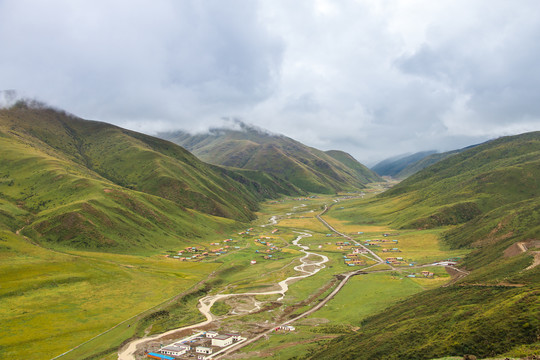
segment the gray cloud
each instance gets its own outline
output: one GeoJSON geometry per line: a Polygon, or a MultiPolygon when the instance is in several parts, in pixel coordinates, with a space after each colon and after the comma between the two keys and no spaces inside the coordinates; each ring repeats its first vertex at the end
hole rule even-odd
{"type": "Polygon", "coordinates": [[[149,133],[172,129],[200,130],[221,124],[223,117],[237,117],[271,131],[281,133],[322,149],[344,149],[368,164],[393,154],[430,149],[449,150],[503,135],[540,129],[540,70],[536,64],[540,50],[540,10],[536,1],[524,0],[517,4],[504,1],[475,0],[407,1],[376,1],[280,0],[182,1],[164,0],[156,2],[117,0],[108,2],[55,0],[44,2],[28,0],[0,0],[0,41],[3,45],[0,61],[0,86],[4,89],[14,89],[86,118],[97,119],[149,133]]]}

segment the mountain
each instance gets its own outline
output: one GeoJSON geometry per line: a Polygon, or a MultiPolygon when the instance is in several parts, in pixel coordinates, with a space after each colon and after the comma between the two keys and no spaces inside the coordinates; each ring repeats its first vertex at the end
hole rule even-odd
{"type": "Polygon", "coordinates": [[[14,232],[21,229],[29,238],[52,246],[119,251],[136,248],[156,248],[225,231],[235,225],[235,220],[244,222],[254,219],[258,201],[291,190],[279,179],[255,172],[235,172],[204,163],[184,149],[170,142],[100,122],[86,120],[40,105],[18,102],[15,106],[0,111],[0,228],[14,232]]]}
{"type": "Polygon", "coordinates": [[[430,155],[438,153],[434,150],[426,151],[411,154],[405,154],[396,156],[383,160],[372,167],[371,170],[382,176],[390,176],[394,177],[408,166],[417,162],[421,160],[430,155]]]}
{"type": "Polygon", "coordinates": [[[325,152],[325,153],[346,166],[353,171],[353,176],[357,178],[360,182],[364,184],[372,182],[381,181],[380,177],[375,174],[349,154],[345,152],[337,150],[330,150],[325,152]]]}
{"type": "Polygon", "coordinates": [[[435,153],[427,156],[415,162],[408,165],[399,172],[394,177],[398,179],[404,179],[425,168],[440,161],[474,147],[478,145],[473,145],[460,149],[459,149],[441,153],[435,153]]]}
{"type": "Polygon", "coordinates": [[[238,121],[241,130],[223,129],[211,129],[208,133],[193,135],[183,132],[163,133],[158,136],[176,143],[186,148],[204,161],[218,165],[246,169],[262,171],[285,180],[303,191],[319,193],[333,193],[343,190],[353,190],[363,188],[367,182],[381,181],[379,176],[375,174],[346,153],[338,152],[327,153],[304,145],[290,138],[280,135],[275,135],[245,124],[238,121]]]}
{"type": "Polygon", "coordinates": [[[459,265],[468,275],[447,286],[415,295],[363,321],[358,331],[329,342],[309,355],[310,359],[432,359],[452,355],[474,354],[482,358],[500,356],[510,353],[519,355],[537,354],[540,347],[540,196],[540,131],[516,136],[505,137],[482,144],[440,161],[411,176],[393,188],[356,208],[340,210],[350,212],[350,218],[372,219],[372,224],[390,224],[395,228],[441,229],[443,246],[455,249],[467,248],[472,250],[459,265]]]}

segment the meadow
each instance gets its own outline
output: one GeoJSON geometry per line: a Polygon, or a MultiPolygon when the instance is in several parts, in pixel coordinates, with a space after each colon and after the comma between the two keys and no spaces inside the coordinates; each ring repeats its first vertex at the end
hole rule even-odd
{"type": "MultiPolygon", "coordinates": [[[[343,260],[344,249],[340,249],[334,244],[343,238],[326,236],[330,231],[313,216],[322,210],[323,203],[331,203],[334,197],[323,196],[303,200],[288,198],[263,203],[257,220],[253,222],[251,230],[217,234],[185,244],[210,249],[213,241],[229,237],[234,240],[228,254],[197,261],[180,261],[163,256],[181,250],[173,245],[136,255],[78,251],[64,251],[47,249],[28,243],[24,238],[6,232],[10,248],[15,248],[19,256],[10,258],[5,250],[0,256],[9,260],[2,263],[0,270],[11,282],[2,285],[0,306],[11,331],[1,340],[2,351],[9,356],[27,356],[32,354],[39,358],[61,353],[119,324],[111,330],[65,355],[60,359],[113,359],[119,345],[128,338],[158,333],[203,320],[196,307],[199,297],[219,292],[234,293],[267,291],[282,279],[299,274],[293,268],[303,254],[291,243],[298,235],[297,230],[309,231],[312,236],[300,241],[313,251],[330,257],[326,267],[315,275],[292,283],[280,307],[272,311],[223,319],[223,327],[232,326],[236,329],[248,329],[261,322],[272,321],[277,317],[301,313],[307,310],[335,286],[335,275],[362,268],[348,267],[343,260]],[[256,239],[263,239],[279,247],[279,251],[272,252],[272,258],[264,259],[268,247],[256,239]],[[278,224],[262,227],[255,225],[266,224],[271,216],[278,216],[278,224]],[[9,273],[14,268],[19,269],[17,274],[9,273]],[[26,339],[21,347],[20,338],[26,339]]],[[[408,279],[400,272],[354,276],[337,296],[322,309],[304,321],[322,319],[325,334],[314,337],[324,342],[345,329],[334,325],[352,324],[414,293],[443,284],[446,279],[440,272],[436,279],[408,279]]],[[[397,238],[404,255],[415,261],[433,261],[449,255],[439,241],[439,231],[402,231],[397,238]]],[[[339,218],[340,212],[332,209],[324,218],[338,229],[350,233],[359,241],[395,231],[387,226],[354,224],[339,218]]],[[[307,348],[313,338],[312,327],[306,327],[304,334],[300,325],[298,334],[272,335],[269,344],[279,347],[285,356],[307,348]],[[286,339],[303,342],[299,344],[287,344],[286,339]]],[[[226,301],[217,303],[214,310],[216,315],[227,315],[232,306],[226,301]]],[[[278,295],[257,300],[276,301],[278,295]]],[[[339,202],[344,207],[358,199],[339,202]]],[[[366,258],[367,266],[376,264],[366,258]]],[[[379,269],[388,269],[387,265],[378,265],[379,269]]],[[[256,349],[266,347],[257,343],[256,349]]]]}
{"type": "Polygon", "coordinates": [[[29,243],[19,236],[4,231],[1,235],[3,245],[0,268],[1,287],[0,292],[0,312],[4,329],[0,342],[2,357],[25,358],[51,358],[121,322],[150,308],[193,286],[217,268],[219,264],[183,263],[164,258],[77,252],[77,254],[63,253],[39,247],[29,243]]]}

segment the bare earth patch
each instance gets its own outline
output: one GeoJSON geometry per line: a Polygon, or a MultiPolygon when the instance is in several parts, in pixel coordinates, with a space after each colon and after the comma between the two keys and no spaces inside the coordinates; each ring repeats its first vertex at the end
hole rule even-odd
{"type": "Polygon", "coordinates": [[[533,264],[532,264],[524,270],[530,270],[534,268],[539,265],[540,265],[540,251],[535,251],[534,254],[534,259],[533,264]]]}

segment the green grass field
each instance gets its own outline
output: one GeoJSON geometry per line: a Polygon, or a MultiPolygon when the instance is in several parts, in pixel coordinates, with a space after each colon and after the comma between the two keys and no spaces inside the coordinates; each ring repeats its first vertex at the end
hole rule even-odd
{"type": "Polygon", "coordinates": [[[360,323],[363,319],[373,314],[383,310],[387,307],[413,294],[423,291],[423,288],[412,279],[400,276],[396,276],[389,273],[376,273],[378,274],[361,275],[352,277],[347,284],[328,304],[311,316],[313,318],[321,318],[326,319],[334,324],[347,324],[355,326],[360,323]]]}
{"type": "Polygon", "coordinates": [[[67,254],[44,249],[28,243],[19,236],[4,232],[1,235],[3,247],[1,254],[0,275],[0,315],[4,329],[0,342],[2,357],[46,359],[59,354],[127,319],[189,288],[215,270],[219,264],[185,263],[162,258],[90,253],[67,254]]]}

